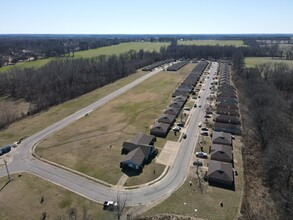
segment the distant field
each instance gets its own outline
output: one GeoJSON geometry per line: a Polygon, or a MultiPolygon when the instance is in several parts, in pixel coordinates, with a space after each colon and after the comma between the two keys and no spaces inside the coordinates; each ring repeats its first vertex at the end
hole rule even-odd
{"type": "Polygon", "coordinates": [[[245,66],[249,68],[250,67],[255,67],[257,65],[267,63],[283,63],[287,64],[292,67],[293,67],[293,60],[287,60],[273,59],[270,57],[249,57],[245,58],[245,66]]]}
{"type": "MultiPolygon", "coordinates": [[[[84,51],[76,52],[75,54],[75,58],[84,57],[84,58],[88,58],[97,56],[101,55],[105,55],[120,54],[128,51],[131,50],[140,51],[138,50],[143,49],[146,51],[159,51],[162,46],[166,47],[170,44],[169,43],[151,42],[130,42],[126,43],[123,43],[116,45],[98,48],[84,51]]],[[[33,67],[38,68],[44,65],[50,61],[54,59],[59,59],[57,58],[50,58],[46,59],[43,59],[35,61],[25,62],[15,64],[17,65],[7,66],[0,68],[0,72],[6,71],[11,68],[14,67],[26,68],[33,67]]]]}
{"type": "MultiPolygon", "coordinates": [[[[7,219],[42,219],[43,213],[46,213],[46,219],[74,219],[68,217],[69,209],[75,209],[77,214],[76,219],[83,219],[83,209],[85,208],[90,219],[99,219],[103,220],[114,219],[113,214],[102,209],[102,205],[89,200],[61,187],[58,186],[33,175],[23,172],[20,178],[17,174],[13,175],[13,181],[6,185],[0,194],[0,219],[4,220],[7,219]],[[43,195],[43,202],[40,201],[43,195]]],[[[2,188],[7,180],[7,177],[0,178],[0,187],[2,188]]]]}
{"type": "Polygon", "coordinates": [[[77,52],[75,53],[75,57],[92,57],[100,55],[107,55],[118,54],[126,52],[130,50],[140,51],[138,50],[143,49],[146,51],[154,51],[154,50],[158,52],[162,46],[166,48],[169,44],[170,43],[148,42],[131,42],[127,43],[123,43],[116,45],[94,49],[83,51],[77,52]]]}
{"type": "Polygon", "coordinates": [[[195,45],[202,46],[206,45],[213,46],[219,45],[220,46],[237,46],[235,47],[245,46],[243,41],[239,40],[189,40],[187,41],[178,41],[178,44],[181,45],[195,45]]]}
{"type": "Polygon", "coordinates": [[[1,68],[0,67],[0,72],[3,72],[8,70],[14,67],[24,68],[28,68],[32,67],[39,68],[43,66],[49,62],[50,61],[54,59],[55,58],[48,58],[46,59],[42,59],[34,61],[24,62],[18,63],[14,65],[6,66],[5,66],[1,68]]]}

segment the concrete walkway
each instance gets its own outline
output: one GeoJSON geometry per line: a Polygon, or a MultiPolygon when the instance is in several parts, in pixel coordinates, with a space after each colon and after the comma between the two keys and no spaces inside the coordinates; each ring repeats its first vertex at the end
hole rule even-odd
{"type": "Polygon", "coordinates": [[[115,187],[112,188],[118,188],[123,189],[124,188],[124,184],[125,184],[128,178],[129,177],[125,174],[123,174],[117,183],[115,187]]]}

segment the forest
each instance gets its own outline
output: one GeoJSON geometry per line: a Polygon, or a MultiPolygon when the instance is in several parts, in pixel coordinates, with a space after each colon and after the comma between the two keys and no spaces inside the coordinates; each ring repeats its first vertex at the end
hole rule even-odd
{"type": "Polygon", "coordinates": [[[293,214],[293,168],[292,164],[293,158],[293,89],[293,69],[284,64],[266,64],[260,65],[255,68],[245,70],[241,68],[241,56],[238,56],[238,60],[234,58],[236,70],[235,77],[236,86],[240,94],[241,114],[243,125],[244,142],[246,146],[243,150],[243,158],[246,184],[242,207],[242,219],[290,219],[293,214]]]}

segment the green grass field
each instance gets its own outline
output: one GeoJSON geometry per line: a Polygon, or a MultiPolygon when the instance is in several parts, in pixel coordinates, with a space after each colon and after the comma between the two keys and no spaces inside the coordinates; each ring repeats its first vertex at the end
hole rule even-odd
{"type": "Polygon", "coordinates": [[[217,46],[215,45],[224,46],[237,46],[235,47],[245,46],[243,41],[241,40],[189,40],[187,41],[177,41],[179,45],[191,45],[204,46],[208,45],[209,46],[217,46]]]}
{"type": "Polygon", "coordinates": [[[94,49],[83,51],[77,52],[75,53],[75,57],[84,57],[86,58],[93,57],[101,55],[105,55],[120,54],[128,51],[131,50],[140,51],[138,50],[143,49],[146,51],[155,51],[159,52],[159,51],[162,46],[166,48],[169,44],[169,43],[149,42],[130,42],[126,43],[123,43],[116,45],[94,49]]]}
{"type": "MultiPolygon", "coordinates": [[[[84,51],[76,52],[75,54],[75,58],[79,58],[81,57],[88,58],[97,56],[102,55],[110,55],[115,54],[117,55],[128,51],[131,50],[140,51],[138,50],[143,49],[146,51],[159,51],[162,46],[166,48],[169,44],[170,43],[150,42],[130,42],[126,43],[123,43],[116,45],[98,48],[84,51]]],[[[6,71],[13,67],[28,68],[33,67],[38,68],[46,64],[50,61],[59,58],[46,58],[48,59],[43,59],[35,61],[26,62],[18,63],[15,65],[11,66],[7,66],[0,68],[0,72],[6,71]]]]}
{"type": "Polygon", "coordinates": [[[256,67],[254,66],[266,63],[283,63],[287,64],[292,67],[293,67],[293,60],[287,60],[273,59],[270,57],[246,57],[245,60],[245,66],[249,68],[252,67],[256,67]]]}

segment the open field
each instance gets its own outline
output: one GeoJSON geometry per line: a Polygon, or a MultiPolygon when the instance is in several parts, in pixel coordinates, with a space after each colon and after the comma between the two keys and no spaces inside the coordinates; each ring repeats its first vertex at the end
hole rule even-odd
{"type": "MultiPolygon", "coordinates": [[[[98,48],[84,51],[76,52],[75,54],[75,58],[84,57],[84,58],[88,58],[97,56],[102,55],[110,55],[115,54],[117,55],[128,51],[131,50],[140,51],[138,50],[143,49],[146,51],[159,51],[161,46],[163,46],[167,47],[170,43],[150,42],[130,42],[126,43],[123,43],[116,45],[98,48]]],[[[17,63],[16,65],[7,66],[0,68],[0,72],[6,71],[13,67],[28,68],[32,67],[39,68],[44,65],[48,63],[50,61],[59,58],[46,58],[48,59],[43,59],[34,61],[17,63]]]]}
{"type": "Polygon", "coordinates": [[[266,63],[283,63],[287,64],[292,67],[293,67],[293,60],[287,60],[273,59],[270,57],[246,57],[245,60],[245,66],[249,68],[252,67],[256,67],[254,66],[266,63]]]}
{"type": "MultiPolygon", "coordinates": [[[[189,64],[177,72],[169,72],[163,71],[145,81],[139,85],[112,101],[93,112],[86,117],[82,118],[51,136],[46,139],[38,145],[36,151],[38,155],[44,158],[81,172],[112,184],[116,184],[122,175],[119,163],[122,158],[121,153],[121,146],[124,141],[130,139],[139,132],[141,132],[149,134],[149,130],[155,119],[159,117],[171,99],[171,93],[178,85],[181,80],[194,68],[195,64],[189,64]]],[[[139,181],[134,179],[133,184],[144,183],[151,180],[155,177],[160,174],[163,169],[160,164],[158,167],[153,164],[146,166],[140,176],[139,181]],[[153,175],[154,168],[159,172],[153,175]]],[[[163,147],[166,139],[155,143],[156,146],[163,147]]],[[[132,182],[129,178],[128,185],[132,182]]],[[[170,133],[170,138],[173,138],[170,133]]]]}
{"type": "Polygon", "coordinates": [[[55,59],[57,58],[47,58],[45,59],[41,59],[34,61],[24,62],[18,63],[14,65],[5,66],[0,68],[0,72],[3,72],[15,67],[22,68],[30,68],[34,67],[35,68],[39,68],[43,66],[49,62],[50,61],[55,59]]]}
{"type": "Polygon", "coordinates": [[[0,135],[1,137],[0,142],[0,146],[10,143],[14,142],[22,137],[31,135],[66,117],[80,109],[109,94],[140,77],[146,73],[139,70],[136,73],[100,88],[69,101],[54,107],[50,108],[39,113],[25,118],[14,123],[9,126],[4,130],[0,130],[0,135]]]}
{"type": "MultiPolygon", "coordinates": [[[[210,186],[201,177],[201,187],[199,187],[199,180],[196,174],[196,167],[192,166],[189,172],[189,174],[184,184],[167,199],[157,206],[146,212],[143,216],[154,216],[160,214],[174,214],[191,217],[206,219],[228,220],[238,218],[242,198],[243,182],[243,168],[241,156],[240,143],[237,137],[233,148],[235,167],[238,172],[238,176],[235,176],[235,191],[220,188],[212,186],[210,186]],[[218,204],[223,201],[223,208],[218,204]],[[191,180],[192,186],[188,185],[191,180]]],[[[199,168],[199,175],[202,177],[207,168],[199,168]]],[[[209,161],[206,159],[204,165],[209,161]]]]}
{"type": "Polygon", "coordinates": [[[93,57],[101,55],[105,55],[120,54],[128,51],[131,50],[140,51],[138,50],[143,49],[146,51],[155,51],[159,52],[161,47],[166,47],[170,44],[169,43],[159,42],[130,42],[126,43],[123,43],[116,45],[104,47],[83,51],[77,52],[75,53],[75,57],[82,57],[86,58],[93,57]]]}
{"type": "Polygon", "coordinates": [[[179,45],[191,45],[204,46],[208,45],[209,46],[217,46],[215,45],[224,46],[237,46],[235,47],[245,46],[243,41],[241,40],[189,40],[187,41],[177,41],[179,45]]]}
{"type": "MultiPolygon", "coordinates": [[[[77,215],[77,219],[82,219],[83,213],[83,209],[85,208],[90,219],[99,219],[103,220],[114,219],[113,213],[102,210],[103,206],[102,205],[89,200],[63,188],[28,173],[22,173],[21,178],[16,174],[12,175],[14,180],[4,187],[0,193],[0,219],[4,220],[13,219],[42,219],[43,213],[46,213],[46,219],[57,219],[57,216],[68,219],[68,214],[70,210],[76,210],[77,215]],[[41,202],[42,196],[43,198],[43,202],[41,202]]],[[[0,179],[0,187],[2,188],[8,179],[4,177],[0,179]]]]}

